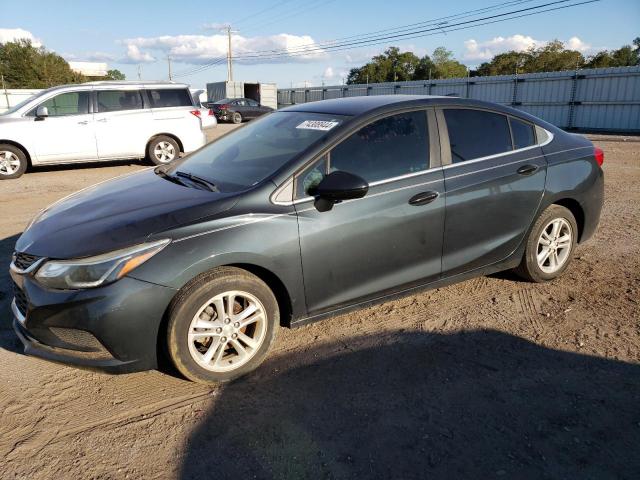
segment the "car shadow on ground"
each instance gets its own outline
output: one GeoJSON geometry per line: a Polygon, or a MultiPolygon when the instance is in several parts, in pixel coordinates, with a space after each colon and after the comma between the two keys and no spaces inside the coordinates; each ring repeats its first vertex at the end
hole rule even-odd
{"type": "Polygon", "coordinates": [[[238,478],[397,478],[474,479],[497,478],[539,479],[544,478],[640,478],[640,365],[549,349],[498,331],[475,331],[450,334],[400,333],[354,339],[356,343],[329,345],[274,359],[247,378],[226,386],[188,441],[180,477],[186,479],[234,476],[238,478]]]}
{"type": "Polygon", "coordinates": [[[52,165],[41,165],[29,167],[27,174],[28,173],[51,172],[57,171],[72,170],[93,169],[131,165],[150,166],[154,166],[143,159],[126,159],[124,160],[105,160],[92,162],[88,162],[52,165]]]}

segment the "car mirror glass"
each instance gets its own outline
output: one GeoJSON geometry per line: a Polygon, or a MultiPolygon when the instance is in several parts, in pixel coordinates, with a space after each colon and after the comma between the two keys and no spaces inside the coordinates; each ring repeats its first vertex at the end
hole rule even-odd
{"type": "Polygon", "coordinates": [[[36,111],[36,117],[43,118],[47,117],[49,116],[48,109],[46,106],[39,106],[36,111]]]}

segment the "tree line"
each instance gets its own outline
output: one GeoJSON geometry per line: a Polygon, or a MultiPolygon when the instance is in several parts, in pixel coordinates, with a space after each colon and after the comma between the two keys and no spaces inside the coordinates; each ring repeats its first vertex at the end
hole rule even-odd
{"type": "Polygon", "coordinates": [[[22,39],[16,41],[0,43],[0,73],[4,80],[4,88],[26,88],[41,89],[63,84],[80,83],[92,80],[124,80],[125,76],[119,71],[114,69],[108,71],[106,76],[88,78],[81,74],[72,70],[66,60],[55,53],[47,50],[43,47],[36,47],[28,40],[22,39]]]}
{"type": "Polygon", "coordinates": [[[373,57],[371,61],[360,67],[352,68],[347,76],[347,84],[377,83],[414,80],[421,80],[477,76],[506,75],[594,68],[630,66],[640,65],[640,37],[636,37],[631,44],[614,50],[604,50],[586,57],[580,51],[568,49],[560,40],[554,40],[540,47],[531,47],[525,51],[510,51],[496,55],[490,60],[471,70],[454,58],[453,52],[443,47],[436,48],[431,55],[418,56],[411,52],[402,52],[396,47],[390,47],[381,54],[373,57]]]}

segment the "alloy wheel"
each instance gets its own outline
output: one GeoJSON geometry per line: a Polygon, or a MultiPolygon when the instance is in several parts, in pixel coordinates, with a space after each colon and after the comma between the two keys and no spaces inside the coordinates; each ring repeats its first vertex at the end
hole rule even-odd
{"type": "Polygon", "coordinates": [[[170,142],[162,141],[158,142],[154,149],[154,154],[157,160],[162,163],[168,163],[172,161],[176,157],[176,153],[175,148],[170,142]]]}
{"type": "Polygon", "coordinates": [[[537,262],[540,269],[544,272],[548,274],[554,273],[564,266],[569,257],[573,243],[573,234],[571,226],[568,221],[563,218],[556,218],[549,222],[543,229],[538,240],[537,251],[537,262]]]}
{"type": "Polygon", "coordinates": [[[20,168],[20,159],[12,151],[4,150],[0,152],[0,175],[5,175],[7,176],[15,174],[20,168]]]}
{"type": "Polygon", "coordinates": [[[216,372],[225,372],[237,369],[248,362],[258,351],[266,336],[267,328],[266,311],[262,304],[255,296],[243,291],[229,291],[215,296],[202,305],[192,320],[188,333],[189,350],[192,357],[200,367],[216,372]]]}

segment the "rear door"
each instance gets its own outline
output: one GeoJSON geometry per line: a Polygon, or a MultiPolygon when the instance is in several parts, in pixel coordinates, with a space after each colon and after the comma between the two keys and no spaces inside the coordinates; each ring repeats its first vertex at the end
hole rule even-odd
{"type": "Polygon", "coordinates": [[[488,110],[464,108],[446,108],[438,111],[437,118],[445,153],[443,160],[446,192],[446,214],[443,251],[443,275],[451,275],[498,262],[509,256],[519,245],[532,221],[544,193],[546,173],[546,161],[540,148],[537,144],[534,126],[526,121],[488,110]]]}
{"type": "Polygon", "coordinates": [[[41,103],[25,115],[33,119],[32,131],[35,145],[35,153],[38,163],[81,161],[92,161],[97,159],[95,127],[93,115],[90,111],[90,89],[81,91],[61,93],[50,98],[41,103]],[[36,109],[41,106],[48,108],[49,117],[36,118],[36,109]]]}
{"type": "Polygon", "coordinates": [[[152,88],[146,90],[147,96],[149,100],[151,108],[151,120],[152,136],[161,133],[169,133],[173,134],[179,138],[185,139],[194,137],[194,130],[198,130],[202,128],[202,120],[191,112],[198,110],[194,107],[192,96],[187,88],[152,88]]]}
{"type": "Polygon", "coordinates": [[[294,184],[307,307],[311,315],[368,299],[436,279],[441,272],[442,231],[444,219],[444,190],[443,173],[439,165],[438,142],[434,129],[427,129],[428,114],[424,109],[391,115],[375,121],[355,132],[295,176],[294,184]],[[330,211],[319,212],[306,192],[326,174],[337,170],[346,171],[361,176],[370,184],[370,190],[364,198],[337,203],[330,211]]]}
{"type": "Polygon", "coordinates": [[[113,159],[140,156],[144,156],[146,144],[150,136],[151,111],[144,101],[140,89],[134,88],[121,88],[117,89],[95,89],[96,123],[96,135],[99,159],[113,159]]]}

